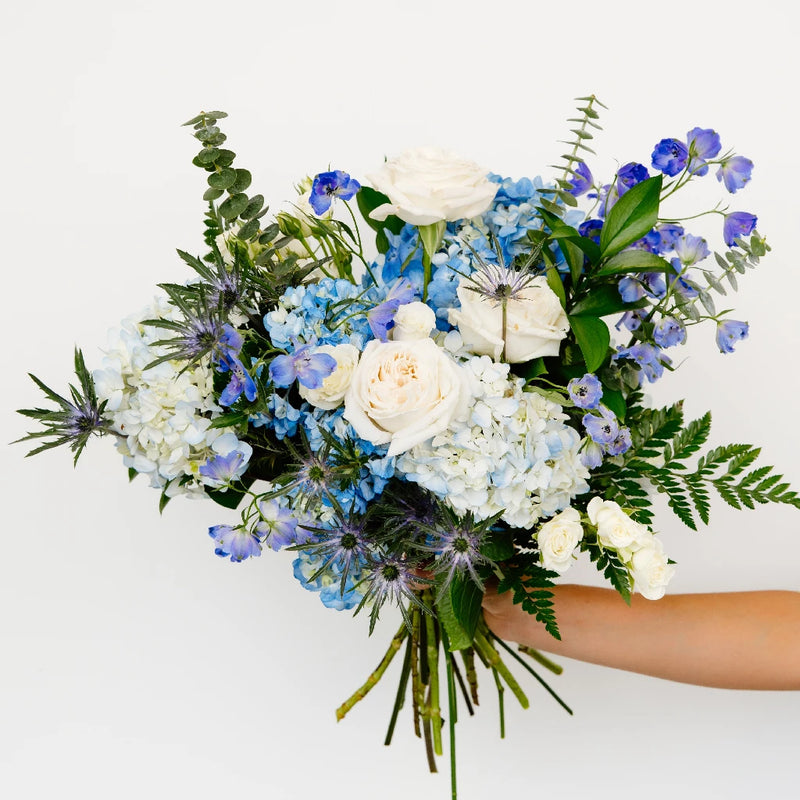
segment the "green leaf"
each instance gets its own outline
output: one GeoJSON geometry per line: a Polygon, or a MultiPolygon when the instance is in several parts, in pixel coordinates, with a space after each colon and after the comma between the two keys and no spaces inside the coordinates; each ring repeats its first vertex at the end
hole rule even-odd
{"type": "Polygon", "coordinates": [[[603,256],[607,257],[615,254],[650,231],[657,222],[662,180],[662,176],[658,175],[639,183],[622,196],[610,210],[601,231],[600,246],[603,256]]]}
{"type": "Polygon", "coordinates": [[[203,199],[208,202],[210,202],[217,199],[223,195],[224,191],[220,189],[208,188],[203,195],[203,199]]]}
{"type": "Polygon", "coordinates": [[[623,301],[617,285],[598,285],[591,290],[589,294],[576,303],[569,312],[571,316],[589,316],[600,317],[648,305],[649,301],[645,298],[631,303],[623,301]]]}
{"type": "Polygon", "coordinates": [[[206,488],[205,491],[210,498],[219,505],[232,510],[236,509],[247,493],[231,489],[224,491],[206,488]]]}
{"type": "Polygon", "coordinates": [[[133,468],[129,468],[128,471],[128,478],[131,483],[134,479],[139,473],[133,468]]]}
{"type": "Polygon", "coordinates": [[[504,561],[513,557],[514,553],[514,540],[513,533],[509,530],[490,531],[485,537],[480,549],[481,554],[493,561],[504,561]]]}
{"type": "Polygon", "coordinates": [[[587,316],[568,316],[571,328],[585,361],[588,372],[594,372],[601,366],[606,357],[610,342],[610,333],[606,323],[597,317],[587,316]]]}
{"type": "Polygon", "coordinates": [[[604,386],[603,391],[602,401],[620,420],[624,420],[627,413],[627,405],[623,395],[620,391],[607,389],[604,386]]]}
{"type": "Polygon", "coordinates": [[[252,197],[244,211],[239,214],[240,218],[247,220],[255,218],[259,213],[263,207],[264,203],[264,196],[259,194],[252,197]]]}
{"type": "Polygon", "coordinates": [[[566,295],[562,279],[558,271],[554,266],[547,267],[546,276],[548,285],[556,295],[558,297],[562,307],[566,307],[566,295]]]}
{"type": "Polygon", "coordinates": [[[259,220],[255,219],[249,219],[237,233],[237,238],[246,241],[256,236],[260,230],[259,220]]]}
{"type": "Polygon", "coordinates": [[[196,160],[202,165],[209,165],[215,162],[221,151],[214,147],[205,147],[196,155],[196,160]]]}
{"type": "Polygon", "coordinates": [[[449,592],[454,616],[459,625],[470,639],[474,636],[481,613],[483,590],[467,575],[456,575],[450,583],[449,592]]]}
{"type": "Polygon", "coordinates": [[[233,186],[237,179],[237,171],[230,168],[224,168],[217,172],[210,174],[207,180],[209,186],[213,189],[226,190],[233,186]]]}
{"type": "Polygon", "coordinates": [[[399,234],[405,224],[403,220],[393,215],[391,215],[383,221],[372,219],[369,215],[374,209],[382,205],[391,202],[388,196],[371,188],[363,185],[356,195],[357,205],[365,221],[371,228],[378,233],[387,227],[394,235],[399,234]]]}
{"type": "Polygon", "coordinates": [[[226,167],[230,166],[235,158],[235,152],[225,149],[219,149],[217,157],[214,159],[214,163],[218,166],[222,167],[226,167]]]}
{"type": "Polygon", "coordinates": [[[244,192],[250,185],[252,181],[252,175],[247,169],[235,169],[235,182],[230,188],[231,193],[237,193],[244,192]]]}
{"type": "Polygon", "coordinates": [[[448,637],[450,651],[460,650],[469,648],[472,644],[472,637],[467,634],[458,622],[453,611],[451,596],[449,590],[444,592],[440,592],[436,602],[436,606],[437,616],[440,622],[444,627],[448,637]]]}
{"type": "Polygon", "coordinates": [[[249,200],[246,194],[240,193],[232,195],[219,206],[219,212],[221,216],[227,220],[233,220],[247,207],[249,200]]]}
{"type": "Polygon", "coordinates": [[[626,273],[653,272],[675,273],[673,266],[666,260],[652,253],[642,250],[626,250],[615,255],[603,264],[601,268],[592,273],[592,277],[602,277],[622,274],[626,273]]]}

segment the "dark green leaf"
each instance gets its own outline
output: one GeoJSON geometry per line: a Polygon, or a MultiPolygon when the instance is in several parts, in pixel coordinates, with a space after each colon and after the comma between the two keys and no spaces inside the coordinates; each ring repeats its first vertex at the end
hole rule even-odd
{"type": "Polygon", "coordinates": [[[481,554],[493,561],[504,561],[510,559],[514,554],[514,538],[512,532],[508,530],[501,531],[490,531],[485,537],[480,549],[481,554]]]}
{"type": "Polygon", "coordinates": [[[358,192],[356,198],[358,207],[364,219],[371,228],[377,232],[387,228],[395,235],[401,231],[405,224],[402,220],[392,214],[383,221],[372,219],[369,215],[374,209],[382,205],[390,202],[389,197],[367,186],[362,186],[358,192]]]}
{"type": "Polygon", "coordinates": [[[449,646],[451,651],[461,650],[468,648],[472,645],[472,637],[467,634],[458,622],[453,611],[451,595],[449,590],[443,592],[439,592],[436,603],[436,607],[437,617],[446,630],[449,641],[449,646]]]}
{"type": "Polygon", "coordinates": [[[234,185],[231,188],[231,193],[237,193],[244,192],[250,185],[252,181],[252,175],[247,169],[236,169],[235,172],[236,177],[234,185]]]}
{"type": "Polygon", "coordinates": [[[223,195],[225,191],[219,189],[208,188],[203,195],[203,199],[208,202],[210,202],[217,199],[223,195]]]}
{"type": "Polygon", "coordinates": [[[205,491],[208,496],[218,504],[229,509],[236,509],[245,495],[245,492],[231,489],[224,491],[206,488],[205,491]]]}
{"type": "Polygon", "coordinates": [[[556,295],[558,298],[563,308],[566,304],[566,295],[562,279],[558,271],[554,266],[547,267],[546,276],[548,285],[556,295]]]}
{"type": "Polygon", "coordinates": [[[215,162],[221,151],[214,147],[205,147],[197,154],[196,158],[199,163],[203,165],[209,165],[215,162]]]}
{"type": "Polygon", "coordinates": [[[662,180],[662,176],[658,175],[639,183],[622,196],[610,210],[601,231],[600,248],[604,257],[612,256],[633,242],[641,238],[651,230],[657,222],[662,180]]]}
{"type": "Polygon", "coordinates": [[[627,273],[654,272],[675,273],[674,269],[668,261],[650,252],[637,249],[631,249],[618,253],[604,263],[600,269],[593,273],[593,277],[602,277],[627,273]]]}
{"type": "Polygon", "coordinates": [[[594,372],[600,367],[606,357],[610,342],[610,334],[606,323],[597,317],[585,316],[569,316],[570,325],[585,361],[588,372],[594,372]]]}
{"type": "Polygon", "coordinates": [[[620,391],[608,389],[604,387],[603,390],[602,402],[621,420],[625,419],[627,412],[627,406],[623,395],[620,391]]]}
{"type": "Polygon", "coordinates": [[[221,216],[227,220],[233,220],[247,207],[249,200],[246,194],[241,193],[232,195],[219,206],[219,212],[221,216]]]}
{"type": "Polygon", "coordinates": [[[621,298],[617,285],[601,285],[592,289],[590,293],[573,306],[569,313],[573,316],[591,316],[600,317],[648,305],[648,300],[644,298],[632,303],[627,303],[621,298]]]}
{"type": "Polygon", "coordinates": [[[483,590],[467,575],[456,575],[450,583],[449,592],[454,616],[459,625],[471,640],[474,635],[481,613],[483,590]]]}
{"type": "Polygon", "coordinates": [[[225,190],[233,186],[237,179],[237,171],[230,168],[223,168],[218,172],[212,173],[207,180],[208,184],[212,189],[225,190]]]}
{"type": "Polygon", "coordinates": [[[264,196],[259,194],[251,197],[247,206],[243,212],[239,215],[242,219],[249,220],[257,217],[264,204],[264,196]]]}
{"type": "Polygon", "coordinates": [[[238,238],[244,241],[251,239],[259,233],[260,229],[259,220],[255,219],[251,219],[243,225],[237,233],[238,238]]]}
{"type": "Polygon", "coordinates": [[[218,152],[219,155],[214,159],[214,163],[218,166],[223,167],[227,167],[231,165],[235,157],[235,152],[225,149],[219,149],[218,152]]]}

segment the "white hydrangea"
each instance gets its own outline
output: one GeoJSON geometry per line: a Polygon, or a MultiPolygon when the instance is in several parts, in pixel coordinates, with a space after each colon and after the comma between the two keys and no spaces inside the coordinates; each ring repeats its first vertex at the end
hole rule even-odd
{"type": "Polygon", "coordinates": [[[469,358],[463,365],[471,377],[474,399],[466,420],[453,422],[446,431],[404,453],[398,460],[397,467],[408,479],[418,483],[443,499],[458,513],[472,512],[477,519],[485,519],[501,511],[503,520],[513,526],[527,528],[567,507],[575,496],[588,490],[588,471],[579,460],[580,435],[565,423],[566,416],[560,406],[533,392],[524,392],[524,379],[509,376],[509,365],[492,361],[487,355],[469,358]]]}
{"type": "Polygon", "coordinates": [[[201,495],[203,479],[198,470],[214,452],[211,447],[217,439],[231,430],[224,428],[211,428],[211,420],[223,411],[214,401],[212,367],[204,360],[181,372],[184,362],[169,361],[148,369],[144,368],[165,352],[152,344],[169,333],[165,330],[142,325],[141,319],[179,319],[176,309],[163,297],[157,297],[151,306],[123,321],[120,327],[109,332],[109,340],[101,368],[93,373],[99,399],[107,401],[105,417],[113,423],[114,430],[124,437],[116,441],[126,466],[148,476],[152,487],[166,490],[169,496],[180,494],[201,495]]]}

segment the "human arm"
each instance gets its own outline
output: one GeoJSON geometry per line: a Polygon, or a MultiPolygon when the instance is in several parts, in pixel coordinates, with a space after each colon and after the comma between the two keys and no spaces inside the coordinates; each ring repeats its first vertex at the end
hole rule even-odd
{"type": "Polygon", "coordinates": [[[500,594],[488,589],[483,603],[486,622],[497,636],[542,650],[588,662],[686,683],[722,688],[745,689],[800,690],[800,592],[772,591],[669,595],[655,602],[634,595],[630,608],[614,590],[564,584],[553,589],[556,618],[563,639],[554,640],[534,618],[512,602],[511,593],[500,594]]]}

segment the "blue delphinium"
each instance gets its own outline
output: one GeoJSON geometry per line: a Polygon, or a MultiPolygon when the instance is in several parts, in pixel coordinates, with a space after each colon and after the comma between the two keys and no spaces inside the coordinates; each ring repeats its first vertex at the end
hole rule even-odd
{"type": "Polygon", "coordinates": [[[733,212],[725,215],[723,227],[723,237],[727,246],[735,246],[737,238],[742,238],[750,235],[753,231],[757,223],[757,216],[746,212],[733,212]]]}
{"type": "Polygon", "coordinates": [[[671,359],[662,353],[659,347],[645,342],[638,342],[630,347],[619,347],[613,359],[623,358],[632,361],[639,366],[642,375],[652,383],[659,379],[663,374],[665,365],[671,364],[671,359]]]}
{"type": "Polygon", "coordinates": [[[686,166],[689,158],[689,150],[685,144],[679,140],[672,138],[667,138],[661,140],[655,147],[652,154],[652,166],[670,177],[674,176],[681,172],[686,166]]]}
{"type": "Polygon", "coordinates": [[[730,193],[734,193],[743,187],[750,180],[754,162],[742,156],[733,156],[724,160],[721,165],[716,174],[718,180],[723,182],[726,188],[730,193]]]}
{"type": "Polygon", "coordinates": [[[588,166],[585,162],[579,162],[570,180],[571,186],[569,193],[576,197],[586,193],[592,188],[594,181],[593,176],[588,166]]]}
{"type": "Polygon", "coordinates": [[[374,337],[385,343],[388,339],[388,333],[394,325],[394,317],[400,305],[406,304],[415,299],[416,291],[407,278],[403,277],[396,281],[389,291],[384,301],[367,312],[367,320],[374,337]]]}
{"type": "Polygon", "coordinates": [[[684,324],[679,320],[670,316],[665,316],[654,326],[653,336],[656,343],[659,347],[665,348],[681,344],[686,341],[686,330],[684,324]]]}
{"type": "Polygon", "coordinates": [[[693,265],[703,260],[710,255],[710,250],[705,239],[701,237],[686,234],[677,238],[674,243],[673,248],[681,263],[684,267],[693,265]]]}
{"type": "Polygon", "coordinates": [[[344,200],[350,200],[362,186],[346,172],[339,170],[320,173],[314,178],[309,198],[309,202],[316,214],[320,216],[329,210],[334,199],[338,197],[344,200]]]}
{"type": "Polygon", "coordinates": [[[255,529],[262,541],[275,551],[287,546],[305,543],[311,534],[298,524],[298,520],[293,511],[282,504],[283,498],[271,498],[273,499],[259,501],[258,508],[260,517],[255,529]]]}
{"type": "Polygon", "coordinates": [[[214,552],[221,557],[230,557],[231,562],[240,562],[248,558],[261,556],[261,544],[257,534],[253,532],[240,527],[233,527],[229,525],[217,525],[209,528],[209,536],[218,544],[214,552]]]}
{"type": "Polygon", "coordinates": [[[689,154],[689,170],[693,175],[703,176],[709,171],[706,161],[714,158],[719,154],[721,147],[720,136],[712,129],[704,129],[696,127],[687,133],[687,142],[689,154]]]}
{"type": "Polygon", "coordinates": [[[585,409],[592,409],[597,408],[603,394],[602,387],[598,378],[593,373],[587,373],[581,378],[574,378],[568,384],[567,389],[571,400],[578,408],[585,409]]]}
{"type": "Polygon", "coordinates": [[[734,347],[737,342],[746,338],[749,333],[749,327],[748,323],[734,320],[726,320],[717,323],[716,342],[721,353],[730,353],[734,351],[734,347]]]}
{"type": "Polygon", "coordinates": [[[317,389],[321,387],[324,380],[336,370],[337,362],[332,356],[326,353],[314,353],[311,345],[305,345],[296,349],[294,353],[275,357],[271,363],[269,369],[270,378],[275,385],[282,388],[288,388],[296,379],[302,385],[310,389],[317,389]]]}
{"type": "Polygon", "coordinates": [[[642,164],[635,162],[629,162],[618,169],[616,187],[618,196],[621,197],[630,189],[650,177],[647,168],[642,164]]]}

